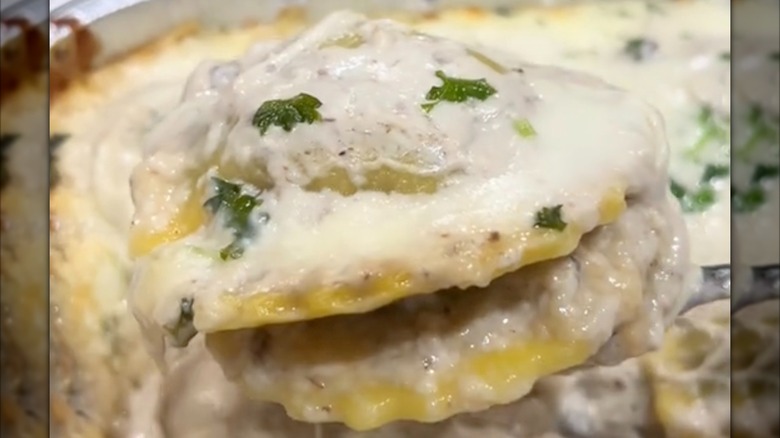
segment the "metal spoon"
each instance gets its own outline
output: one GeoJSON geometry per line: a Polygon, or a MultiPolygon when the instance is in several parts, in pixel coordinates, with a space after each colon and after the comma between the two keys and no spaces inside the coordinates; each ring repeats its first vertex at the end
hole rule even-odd
{"type": "MultiPolygon", "coordinates": [[[[738,294],[732,301],[732,313],[752,304],[773,299],[780,299],[780,263],[771,265],[755,266],[750,268],[750,277],[747,290],[738,294]]],[[[732,269],[731,265],[702,266],[702,282],[698,290],[689,300],[683,308],[684,312],[696,306],[718,300],[732,297],[731,289],[732,269]]]]}

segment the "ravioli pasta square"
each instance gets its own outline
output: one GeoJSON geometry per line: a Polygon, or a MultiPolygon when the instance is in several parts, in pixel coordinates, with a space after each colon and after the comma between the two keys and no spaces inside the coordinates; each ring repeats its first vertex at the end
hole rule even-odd
{"type": "Polygon", "coordinates": [[[282,403],[291,417],[308,422],[341,422],[357,430],[371,429],[396,420],[440,421],[456,413],[474,411],[513,401],[526,394],[538,378],[589,362],[622,360],[654,348],[659,340],[651,337],[677,309],[679,298],[666,295],[686,282],[684,266],[669,258],[671,246],[683,224],[666,211],[639,203],[630,206],[617,222],[599,228],[585,236],[578,248],[569,256],[536,264],[496,279],[485,289],[441,292],[406,299],[368,313],[327,317],[311,321],[208,334],[206,341],[228,376],[239,380],[248,393],[260,399],[282,403]],[[599,357],[601,348],[610,341],[621,345],[608,350],[613,357],[599,357]],[[642,245],[635,245],[634,236],[642,236],[642,245]]]}
{"type": "Polygon", "coordinates": [[[662,196],[666,190],[666,147],[660,115],[640,99],[588,75],[524,62],[501,53],[483,52],[457,42],[422,34],[396,23],[344,12],[333,14],[300,35],[275,46],[264,46],[233,62],[204,64],[189,80],[182,101],[151,130],[144,143],[145,155],[131,177],[135,212],[130,240],[137,259],[131,301],[148,337],[161,349],[163,337],[183,344],[190,335],[300,321],[333,315],[369,312],[403,298],[446,290],[487,286],[494,278],[532,264],[574,252],[582,235],[603,224],[614,222],[625,209],[626,196],[662,196]]]}
{"type": "Polygon", "coordinates": [[[533,63],[416,32],[399,24],[341,11],[286,42],[257,48],[235,61],[203,64],[189,77],[181,103],[153,126],[145,139],[144,156],[130,177],[135,209],[129,248],[136,258],[130,298],[134,313],[156,358],[163,364],[200,332],[225,373],[251,398],[282,404],[290,416],[306,422],[339,422],[357,430],[374,429],[399,420],[433,422],[517,400],[527,394],[537,379],[578,366],[613,363],[642,354],[657,345],[665,327],[689,293],[687,242],[679,209],[667,187],[666,162],[668,153],[660,115],[642,100],[588,75],[533,63]]]}

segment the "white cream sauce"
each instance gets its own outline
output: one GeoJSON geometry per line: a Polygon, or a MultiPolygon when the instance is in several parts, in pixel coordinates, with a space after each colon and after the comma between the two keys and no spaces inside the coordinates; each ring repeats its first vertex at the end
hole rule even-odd
{"type": "MultiPolygon", "coordinates": [[[[663,197],[666,187],[667,150],[659,115],[645,103],[594,78],[553,67],[536,66],[508,56],[495,58],[504,67],[493,67],[457,42],[411,33],[411,29],[386,21],[370,21],[350,13],[336,13],[252,63],[246,60],[228,64],[215,79],[232,76],[234,82],[189,95],[149,133],[146,156],[133,175],[132,186],[136,209],[133,226],[144,231],[163,229],[193,195],[193,174],[198,175],[200,187],[209,187],[214,172],[222,178],[240,182],[263,200],[258,210],[267,216],[254,237],[242,239],[245,249],[240,259],[225,261],[215,257],[232,239],[218,219],[183,239],[166,244],[139,260],[131,294],[136,313],[148,327],[169,325],[178,318],[180,302],[187,296],[194,300],[195,328],[207,332],[302,319],[303,315],[276,318],[277,308],[259,308],[257,314],[270,313],[269,320],[239,320],[238,311],[224,303],[238,300],[244,305],[256,295],[304,295],[324,287],[359,285],[369,276],[403,273],[413,295],[451,287],[486,286],[496,273],[518,268],[534,239],[518,237],[534,227],[534,214],[542,208],[561,204],[567,226],[586,233],[598,223],[601,202],[615,187],[631,196],[663,197]],[[354,183],[380,168],[438,179],[435,193],[399,193],[364,189],[348,196],[329,190],[315,191],[304,189],[314,178],[324,176],[334,167],[342,168],[354,183]],[[273,125],[264,134],[252,123],[261,103],[274,99],[286,99],[302,92],[321,100],[322,122],[298,124],[289,132],[273,125]],[[457,103],[443,102],[428,112],[421,108],[431,87],[441,84],[437,71],[456,78],[483,79],[496,91],[490,97],[457,103]],[[480,248],[490,231],[511,239],[493,263],[480,248]],[[531,139],[517,133],[513,123],[528,119],[537,133],[531,139]],[[362,39],[356,47],[327,46],[345,35],[362,39]],[[193,246],[215,256],[210,258],[192,253],[193,246]]],[[[355,301],[366,303],[357,309],[334,309],[332,313],[372,310],[371,292],[356,289],[355,301]]]]}
{"type": "MultiPolygon", "coordinates": [[[[728,1],[696,1],[665,4],[661,2],[623,1],[584,6],[570,10],[523,14],[504,20],[491,20],[491,25],[465,20],[454,13],[454,20],[444,20],[422,25],[422,30],[509,51],[533,62],[559,65],[589,72],[640,95],[662,112],[671,149],[670,175],[689,189],[695,189],[706,164],[729,164],[728,136],[707,141],[701,152],[694,154],[690,151],[703,135],[704,126],[696,121],[703,106],[710,105],[716,114],[728,116],[730,101],[730,64],[722,59],[722,55],[729,52],[730,9],[728,1]],[[654,48],[645,50],[644,60],[634,60],[626,51],[627,43],[634,38],[644,39],[654,48]]],[[[730,210],[728,177],[713,183],[717,202],[704,212],[687,214],[694,262],[704,265],[728,262],[730,255],[730,210]]]]}
{"type": "MultiPolygon", "coordinates": [[[[206,340],[228,376],[235,376],[254,394],[283,402],[291,414],[311,422],[346,421],[345,413],[337,408],[321,409],[325,397],[333,401],[375,385],[408,388],[426,397],[427,394],[451,391],[445,387],[450,376],[458,375],[458,388],[452,392],[452,400],[445,404],[435,402],[440,398],[428,395],[428,410],[417,414],[422,419],[435,420],[453,412],[472,412],[492,405],[507,403],[530,391],[535,376],[499,378],[468,370],[464,365],[485,354],[496,354],[537,342],[587,342],[592,363],[617,363],[658,347],[667,324],[678,312],[687,295],[676,293],[688,285],[687,245],[679,232],[685,228],[676,208],[659,207],[654,200],[636,199],[616,222],[585,235],[578,248],[568,257],[537,264],[495,279],[487,288],[469,291],[441,291],[432,295],[408,298],[368,313],[209,335],[206,340]]],[[[368,402],[361,416],[367,423],[381,406],[373,410],[368,402]]]]}

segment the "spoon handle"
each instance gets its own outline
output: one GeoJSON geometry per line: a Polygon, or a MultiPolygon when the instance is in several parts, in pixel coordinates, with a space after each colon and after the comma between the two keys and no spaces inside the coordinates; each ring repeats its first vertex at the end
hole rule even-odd
{"type": "Polygon", "coordinates": [[[689,300],[683,308],[683,313],[693,307],[721,299],[726,299],[732,297],[732,314],[746,306],[760,302],[780,298],[780,264],[775,264],[750,267],[749,278],[745,284],[746,290],[737,292],[733,296],[731,292],[732,284],[732,265],[724,265],[702,266],[702,281],[698,290],[689,300]]]}

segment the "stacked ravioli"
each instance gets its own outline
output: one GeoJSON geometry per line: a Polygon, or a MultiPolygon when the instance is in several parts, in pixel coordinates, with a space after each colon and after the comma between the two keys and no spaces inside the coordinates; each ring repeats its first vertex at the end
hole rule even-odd
{"type": "Polygon", "coordinates": [[[145,137],[144,158],[131,177],[135,212],[129,244],[136,259],[130,301],[150,347],[161,363],[200,335],[227,376],[252,398],[282,404],[290,417],[309,422],[339,422],[359,431],[400,420],[436,422],[462,412],[474,412],[524,397],[538,378],[575,367],[618,362],[658,346],[664,329],[688,296],[688,250],[682,219],[667,189],[667,151],[661,117],[642,101],[595,78],[549,66],[534,65],[498,53],[415,32],[399,24],[344,12],[334,14],[291,40],[253,48],[241,60],[203,63],[185,86],[181,104],[164,116],[145,137]]]}

